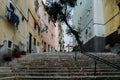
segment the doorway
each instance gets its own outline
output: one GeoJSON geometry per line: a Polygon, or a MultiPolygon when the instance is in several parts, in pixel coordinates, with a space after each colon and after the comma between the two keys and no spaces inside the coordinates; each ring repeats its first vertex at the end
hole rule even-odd
{"type": "Polygon", "coordinates": [[[29,33],[29,53],[33,52],[32,51],[32,35],[33,34],[29,33]]]}

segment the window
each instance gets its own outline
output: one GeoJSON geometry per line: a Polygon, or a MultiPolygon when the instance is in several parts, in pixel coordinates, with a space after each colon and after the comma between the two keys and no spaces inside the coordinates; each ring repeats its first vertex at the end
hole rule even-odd
{"type": "Polygon", "coordinates": [[[40,27],[38,27],[38,35],[40,35],[40,27]]]}
{"type": "Polygon", "coordinates": [[[44,41],[44,52],[46,52],[46,43],[44,41]]]}
{"type": "Polygon", "coordinates": [[[85,34],[86,34],[86,38],[87,40],[88,30],[87,28],[85,34]]]}
{"type": "Polygon", "coordinates": [[[82,19],[82,17],[80,17],[80,22],[82,19]]]}
{"type": "Polygon", "coordinates": [[[53,39],[53,34],[51,34],[51,38],[53,39]]]}
{"type": "Polygon", "coordinates": [[[34,37],[34,44],[36,47],[36,39],[34,37]]]}
{"type": "Polygon", "coordinates": [[[82,2],[80,2],[80,5],[82,5],[82,2]]]}
{"type": "Polygon", "coordinates": [[[14,13],[15,9],[15,5],[13,4],[11,0],[9,0],[9,3],[6,7],[6,13],[5,14],[9,23],[11,23],[15,25],[17,30],[18,30],[18,27],[20,20],[19,21],[19,16],[18,16],[14,13]]]}
{"type": "Polygon", "coordinates": [[[11,48],[12,46],[12,42],[10,41],[8,41],[8,48],[11,48]]]}
{"type": "Polygon", "coordinates": [[[15,10],[15,8],[13,4],[11,2],[9,7],[10,9],[10,10],[14,12],[15,10]]]}

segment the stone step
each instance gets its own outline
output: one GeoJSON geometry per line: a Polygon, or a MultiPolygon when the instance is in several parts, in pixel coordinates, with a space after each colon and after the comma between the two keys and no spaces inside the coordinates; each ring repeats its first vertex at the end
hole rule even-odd
{"type": "Polygon", "coordinates": [[[0,80],[15,80],[15,76],[10,76],[12,77],[6,77],[0,78],[0,80]]]}
{"type": "MultiPolygon", "coordinates": [[[[25,76],[58,76],[56,75],[63,76],[81,76],[81,75],[85,76],[89,75],[87,76],[92,75],[94,75],[94,72],[58,72],[44,73],[30,72],[24,72],[20,73],[16,73],[16,75],[25,76]]],[[[100,75],[98,76],[102,75],[102,76],[106,75],[110,75],[114,76],[115,75],[119,75],[120,77],[120,72],[96,72],[96,75],[100,75]]]]}
{"type": "MultiPolygon", "coordinates": [[[[77,71],[75,72],[79,71],[90,72],[94,71],[94,68],[89,69],[75,68],[36,68],[38,69],[32,68],[28,68],[24,69],[19,69],[22,71],[69,71],[73,72],[72,71],[74,72],[77,71]]],[[[96,71],[102,72],[100,71],[108,72],[112,71],[113,72],[119,72],[117,70],[113,69],[96,69],[96,71]]]]}
{"type": "MultiPolygon", "coordinates": [[[[10,76],[8,77],[3,78],[5,79],[0,79],[1,80],[82,80],[80,79],[87,80],[113,80],[114,77],[114,80],[120,80],[120,71],[118,71],[114,69],[113,68],[99,62],[97,62],[97,70],[96,75],[98,76],[93,76],[94,74],[94,60],[83,55],[79,54],[76,56],[77,60],[75,60],[75,55],[73,54],[62,54],[50,53],[52,54],[47,53],[43,54],[43,53],[41,54],[32,54],[28,55],[25,57],[19,58],[21,59],[16,60],[16,63],[12,66],[14,67],[13,73],[9,72],[9,70],[10,69],[5,69],[6,71],[8,70],[8,73],[6,72],[2,73],[1,71],[1,75],[3,75],[10,76]],[[13,66],[19,64],[21,66],[13,66]],[[11,76],[13,76],[13,77],[9,77],[11,76]],[[12,74],[9,74],[10,73],[12,74]]],[[[115,56],[112,57],[112,56],[107,56],[108,60],[115,62],[116,64],[120,64],[116,62],[118,62],[119,58],[116,58],[118,60],[113,60],[115,59],[115,56]],[[112,58],[110,60],[110,57],[112,58]]],[[[100,55],[101,57],[103,56],[101,55],[100,55]]],[[[106,54],[104,57],[105,58],[106,54]]],[[[2,71],[1,68],[0,70],[2,71]]]]}
{"type": "MultiPolygon", "coordinates": [[[[87,59],[89,60],[81,59],[76,59],[78,60],[70,59],[64,59],[54,58],[56,59],[52,58],[48,59],[49,58],[45,59],[46,58],[42,59],[32,60],[18,60],[18,62],[33,62],[38,63],[46,61],[50,61],[51,62],[56,61],[57,62],[66,61],[70,62],[68,61],[77,62],[94,62],[94,60],[90,59],[92,60],[87,59]]],[[[114,59],[116,60],[110,60],[114,63],[119,63],[118,60],[114,59]]],[[[97,61],[100,63],[102,62],[97,61]]],[[[109,59],[108,58],[108,60],[109,60],[109,59]]]]}
{"type": "Polygon", "coordinates": [[[7,73],[12,72],[12,70],[0,70],[0,73],[7,73]]]}
{"type": "Polygon", "coordinates": [[[18,80],[78,80],[82,79],[87,80],[107,80],[110,79],[108,80],[117,79],[119,80],[120,78],[120,76],[119,75],[115,76],[110,75],[110,76],[105,75],[103,76],[17,76],[18,80]]]}
{"type": "Polygon", "coordinates": [[[9,70],[13,68],[10,67],[0,67],[0,70],[9,70]]]}
{"type": "Polygon", "coordinates": [[[13,73],[0,73],[0,78],[4,77],[8,77],[16,75],[13,73]]]}
{"type": "MultiPolygon", "coordinates": [[[[67,73],[80,73],[82,74],[87,73],[85,74],[89,73],[87,74],[92,73],[94,73],[94,69],[93,71],[82,71],[78,70],[77,72],[77,70],[73,71],[69,70],[25,70],[23,71],[18,71],[18,73],[24,72],[25,73],[46,73],[44,74],[49,73],[64,73],[62,74],[67,73]]],[[[119,72],[113,71],[96,71],[96,73],[101,74],[105,75],[103,74],[109,74],[109,75],[114,73],[114,76],[116,74],[120,74],[120,70],[119,72]]]]}
{"type": "MultiPolygon", "coordinates": [[[[45,67],[45,66],[33,66],[33,65],[32,66],[25,65],[25,66],[20,66],[20,67],[18,67],[19,69],[28,69],[29,68],[29,69],[94,69],[94,66],[91,67],[88,67],[86,66],[86,67],[79,67],[80,66],[72,67],[72,66],[69,66],[69,67],[60,67],[58,66],[58,67],[53,66],[53,67],[49,67],[47,66],[45,67]]],[[[105,67],[107,67],[106,65],[105,67]]],[[[109,68],[107,68],[108,70],[109,68]]],[[[104,66],[103,67],[104,67],[104,66]]],[[[103,69],[104,69],[104,68],[103,69]]],[[[113,68],[112,69],[113,69],[113,68]]]]}
{"type": "MultiPolygon", "coordinates": [[[[93,66],[94,68],[94,64],[89,64],[89,65],[86,63],[81,64],[80,62],[80,64],[70,63],[59,63],[55,62],[57,63],[51,63],[48,62],[44,63],[22,63],[21,65],[31,66],[29,67],[33,66],[37,66],[35,67],[42,66],[49,67],[47,66],[51,67],[55,67],[53,66],[58,67],[60,66],[63,67],[61,66],[66,67],[73,67],[77,66],[82,67],[86,67],[93,66]]],[[[97,64],[96,66],[103,68],[110,68],[110,66],[103,64],[97,64]]]]}

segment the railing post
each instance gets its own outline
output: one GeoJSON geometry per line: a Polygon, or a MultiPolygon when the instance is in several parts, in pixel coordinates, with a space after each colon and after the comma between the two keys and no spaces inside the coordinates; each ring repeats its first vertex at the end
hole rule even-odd
{"type": "Polygon", "coordinates": [[[97,62],[98,61],[94,60],[94,76],[96,76],[96,72],[97,66],[96,68],[97,64],[97,62]]]}

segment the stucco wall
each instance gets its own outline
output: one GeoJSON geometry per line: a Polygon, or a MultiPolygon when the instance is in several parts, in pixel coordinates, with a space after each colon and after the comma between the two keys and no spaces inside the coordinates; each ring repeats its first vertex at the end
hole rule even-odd
{"type": "MultiPolygon", "coordinates": [[[[25,18],[27,15],[27,8],[26,4],[28,4],[26,2],[28,1],[24,0],[24,4],[21,0],[12,0],[15,2],[12,4],[16,5],[14,6],[18,8],[15,8],[15,13],[19,18],[20,22],[18,26],[18,30],[17,30],[15,25],[8,22],[8,21],[5,15],[6,7],[8,5],[8,1],[10,0],[0,0],[0,11],[1,9],[0,14],[0,45],[2,45],[5,40],[9,40],[13,42],[13,44],[18,45],[20,44],[18,43],[22,43],[24,46],[25,47],[26,47],[27,36],[26,31],[27,33],[27,23],[24,19],[24,21],[22,21],[22,16],[20,12],[22,12],[25,18]],[[20,11],[18,11],[19,8],[20,11]]],[[[23,48],[25,49],[27,48],[23,48]]]]}
{"type": "Polygon", "coordinates": [[[88,51],[102,51],[102,50],[104,47],[104,22],[103,9],[102,0],[77,0],[77,6],[75,7],[73,19],[73,25],[77,26],[75,27],[80,27],[82,29],[80,37],[81,35],[81,38],[80,38],[83,43],[83,46],[84,44],[85,48],[88,48],[88,51]],[[90,50],[90,46],[92,45],[96,45],[92,47],[94,48],[90,50]],[[97,44],[102,42],[103,46],[100,45],[102,44],[97,44]],[[95,48],[98,47],[99,47],[99,45],[101,49],[96,48],[98,49],[95,48]],[[99,37],[101,40],[98,39],[99,37]],[[97,39],[96,38],[97,36],[97,39]]]}
{"type": "Polygon", "coordinates": [[[120,24],[120,13],[118,13],[119,11],[116,1],[117,0],[103,0],[104,12],[104,22],[106,23],[105,26],[105,37],[109,36],[111,34],[116,31],[118,27],[120,24]]]}
{"type": "MultiPolygon", "coordinates": [[[[29,41],[30,44],[31,42],[31,49],[32,47],[31,52],[38,53],[42,50],[40,50],[40,45],[41,39],[39,34],[38,33],[38,28],[42,29],[41,28],[41,24],[39,27],[37,23],[36,24],[37,24],[36,29],[35,31],[34,27],[35,25],[34,26],[34,22],[36,22],[36,21],[33,16],[33,14],[38,21],[38,17],[36,11],[35,13],[35,9],[34,0],[30,0],[32,1],[29,1],[29,11],[30,9],[29,14],[28,27],[29,34],[30,32],[32,35],[32,42],[29,41]],[[34,37],[36,40],[36,45],[34,45],[34,37]],[[32,15],[31,13],[32,11],[32,15]]],[[[39,23],[40,23],[40,22],[39,21],[39,23]]],[[[41,34],[41,33],[40,32],[40,34],[41,34]]],[[[30,47],[30,46],[29,45],[29,47],[30,47]]]]}
{"type": "MultiPolygon", "coordinates": [[[[39,7],[39,11],[40,17],[43,22],[47,27],[48,25],[48,30],[43,32],[42,33],[42,41],[46,43],[46,51],[48,51],[48,46],[49,44],[51,49],[51,47],[54,48],[55,48],[55,26],[51,20],[50,23],[48,21],[49,17],[47,13],[44,9],[43,4],[40,2],[43,0],[39,0],[39,2],[41,6],[39,7]],[[53,38],[52,40],[51,34],[53,34],[53,38]],[[45,16],[46,13],[46,18],[45,16]]],[[[42,49],[44,45],[43,43],[42,47],[42,49]]]]}

